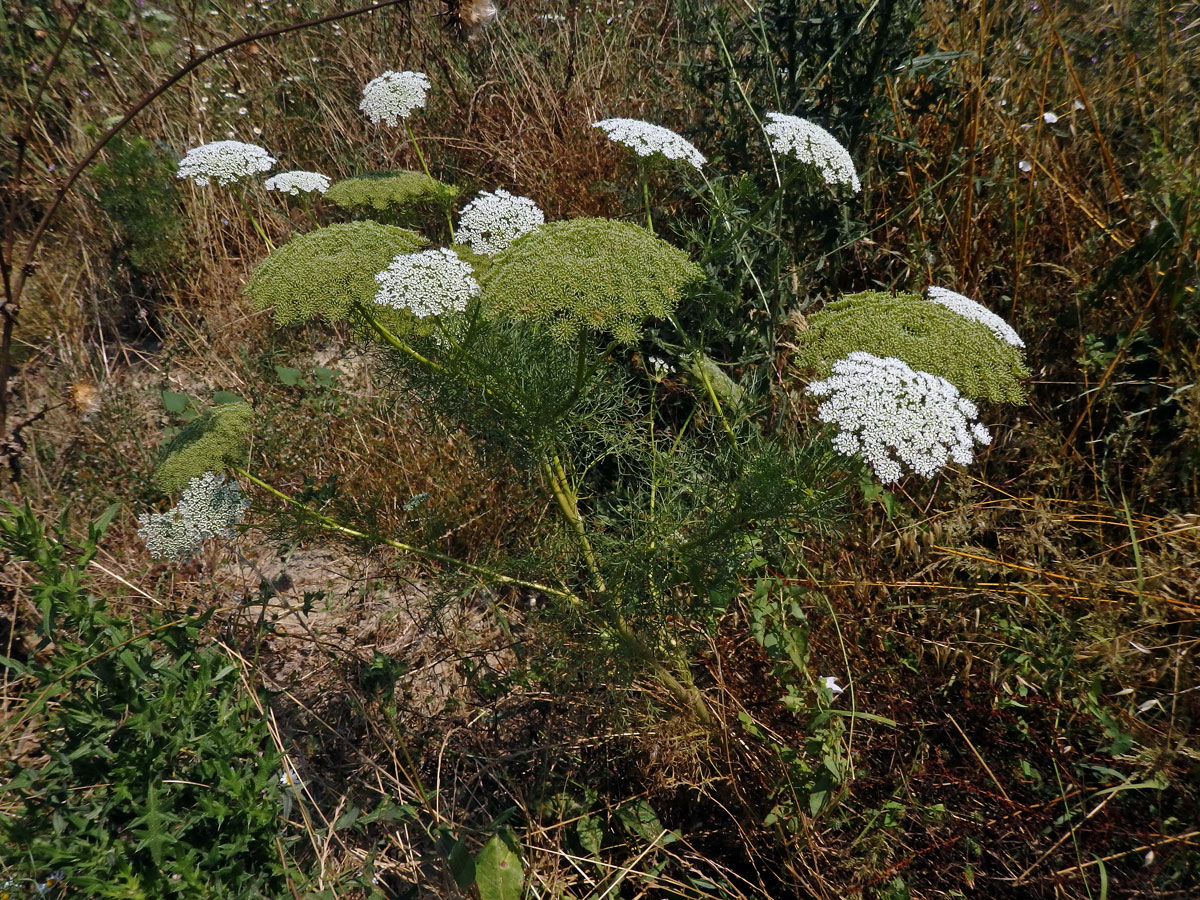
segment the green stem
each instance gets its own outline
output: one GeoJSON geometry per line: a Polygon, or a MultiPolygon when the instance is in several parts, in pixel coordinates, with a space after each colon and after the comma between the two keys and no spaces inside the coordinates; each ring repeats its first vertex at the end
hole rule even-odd
{"type": "MultiPolygon", "coordinates": [[[[659,659],[650,647],[629,625],[618,611],[612,630],[624,648],[633,656],[647,665],[674,696],[685,706],[691,709],[700,721],[708,724],[712,719],[703,697],[694,685],[684,683],[659,659]]],[[[560,510],[575,532],[596,589],[602,594],[607,594],[607,589],[578,508],[577,496],[571,487],[560,458],[556,456],[543,462],[543,469],[560,510]]]]}
{"type": "MultiPolygon", "coordinates": [[[[406,119],[405,125],[408,135],[423,169],[428,178],[434,180],[424,155],[420,148],[419,144],[411,127],[406,119]]],[[[449,208],[446,208],[445,213],[449,230],[450,242],[454,244],[455,238],[455,233],[449,208]]]]}
{"type": "Polygon", "coordinates": [[[607,589],[596,558],[587,536],[585,527],[578,508],[577,496],[571,487],[560,458],[556,455],[543,461],[543,470],[555,498],[564,517],[575,532],[595,588],[601,593],[607,593],[607,589]]]}
{"type": "Polygon", "coordinates": [[[243,210],[246,214],[259,237],[264,241],[269,253],[273,253],[276,248],[257,220],[248,202],[243,189],[239,186],[235,191],[243,210]]]}
{"type": "Polygon", "coordinates": [[[354,305],[357,310],[366,320],[368,324],[384,342],[435,372],[445,375],[449,374],[447,369],[439,363],[429,359],[404,342],[375,318],[363,303],[354,300],[354,305]]]}
{"type": "Polygon", "coordinates": [[[652,217],[651,210],[648,186],[648,176],[645,163],[639,161],[639,175],[641,183],[643,201],[646,217],[648,230],[653,234],[655,233],[652,217]]]}
{"type": "Polygon", "coordinates": [[[578,598],[570,592],[535,582],[514,578],[488,568],[460,560],[447,554],[360,531],[344,525],[291,497],[240,467],[235,467],[234,471],[255,485],[301,512],[309,519],[323,529],[347,537],[381,543],[396,549],[448,564],[471,573],[497,582],[536,590],[578,603],[578,598]]]}
{"type": "MultiPolygon", "coordinates": [[[[702,383],[716,411],[724,429],[736,448],[738,444],[737,438],[725,413],[702,362],[696,361],[695,368],[699,373],[702,383]]],[[[672,313],[667,317],[683,340],[694,361],[703,355],[692,342],[672,313]]]]}

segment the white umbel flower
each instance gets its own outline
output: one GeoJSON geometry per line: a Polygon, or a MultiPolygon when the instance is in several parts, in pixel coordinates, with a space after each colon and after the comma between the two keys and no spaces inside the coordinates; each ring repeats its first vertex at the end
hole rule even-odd
{"type": "Polygon", "coordinates": [[[242,495],[238,483],[214,472],[191,479],[177,504],[167,512],[143,514],[138,520],[141,527],[137,533],[145,542],[152,558],[182,561],[190,559],[207,539],[214,537],[233,537],[237,524],[250,504],[242,495]]]}
{"type": "Polygon", "coordinates": [[[772,121],[763,128],[771,138],[771,147],[774,152],[791,155],[802,162],[815,166],[829,186],[843,184],[848,186],[856,193],[862,188],[852,160],[847,150],[825,129],[805,119],[771,111],[766,117],[772,121]]]}
{"type": "Polygon", "coordinates": [[[374,299],[376,303],[400,310],[407,310],[419,318],[450,312],[460,312],[466,309],[468,301],[481,293],[480,286],[474,277],[472,268],[449,249],[441,248],[395,256],[387,269],[375,275],[379,288],[374,299]]]}
{"type": "Polygon", "coordinates": [[[202,145],[188,151],[179,164],[177,178],[191,178],[197,185],[206,186],[214,179],[222,186],[271,170],[276,161],[262,146],[231,140],[223,140],[202,145]]]}
{"type": "Polygon", "coordinates": [[[329,189],[331,182],[328,177],[320,173],[308,171],[291,171],[276,175],[266,180],[264,184],[265,189],[295,196],[302,192],[323,194],[329,189]]]}
{"type": "Polygon", "coordinates": [[[900,479],[903,467],[929,479],[951,460],[964,466],[973,460],[975,444],[990,444],[990,435],[978,419],[978,408],[944,378],[913,369],[900,360],[856,351],[833,365],[830,378],[808,384],[807,393],[825,399],[818,408],[818,418],[841,429],[833,440],[834,449],[845,456],[860,456],[871,466],[882,483],[891,483],[900,479]]]}
{"type": "Polygon", "coordinates": [[[981,304],[953,291],[940,287],[932,286],[927,289],[927,296],[929,300],[945,307],[966,318],[979,322],[989,328],[998,339],[1019,348],[1025,348],[1025,343],[1007,322],[981,304]]]}
{"type": "Polygon", "coordinates": [[[427,94],[431,87],[430,79],[423,73],[411,71],[398,72],[386,71],[365,86],[359,107],[373,123],[385,122],[388,126],[395,127],[401,119],[408,118],[414,109],[423,108],[426,103],[427,94]]]}
{"type": "Polygon", "coordinates": [[[593,127],[603,130],[610,139],[631,149],[640,156],[647,157],[657,153],[671,160],[682,160],[699,170],[707,160],[697,148],[683,137],[667,128],[640,120],[627,118],[613,118],[594,122],[593,127]]]}
{"type": "Polygon", "coordinates": [[[515,196],[503,189],[498,189],[494,192],[482,192],[462,209],[454,242],[468,245],[473,252],[491,256],[501,252],[518,238],[544,224],[546,220],[541,209],[529,197],[515,196]]]}

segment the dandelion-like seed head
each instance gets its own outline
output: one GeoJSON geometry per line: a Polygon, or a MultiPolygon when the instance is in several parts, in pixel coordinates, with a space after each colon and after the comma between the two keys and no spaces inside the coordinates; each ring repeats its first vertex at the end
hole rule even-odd
{"type": "Polygon", "coordinates": [[[1025,348],[1025,343],[1011,326],[1002,318],[979,303],[960,294],[941,287],[931,286],[927,291],[928,299],[953,311],[966,318],[979,322],[989,328],[998,339],[1018,348],[1025,348]]]}
{"type": "Polygon", "coordinates": [[[978,408],[945,379],[912,368],[900,360],[856,351],[834,364],[831,377],[808,384],[807,393],[822,399],[817,418],[840,429],[833,441],[834,449],[842,455],[862,457],[874,470],[881,483],[897,482],[905,469],[929,479],[950,461],[965,465],[973,461],[975,444],[990,444],[990,435],[978,419],[978,408]]]}
{"type": "Polygon", "coordinates": [[[480,295],[480,286],[475,279],[472,267],[449,249],[441,248],[396,256],[385,270],[375,275],[379,287],[374,299],[376,303],[399,310],[406,310],[420,318],[465,310],[470,299],[480,295]]]}
{"type": "Polygon", "coordinates": [[[359,108],[374,123],[384,122],[391,127],[398,125],[400,119],[407,119],[414,110],[425,106],[428,92],[431,87],[430,79],[423,73],[411,71],[398,72],[387,71],[368,83],[364,88],[359,108]]]}
{"type": "Polygon", "coordinates": [[[177,504],[166,512],[144,514],[138,518],[140,527],[138,534],[145,542],[152,558],[183,562],[193,557],[207,539],[214,537],[232,537],[235,533],[235,527],[250,504],[243,496],[238,483],[214,472],[191,479],[177,504]]]}
{"type": "Polygon", "coordinates": [[[323,194],[329,189],[331,182],[327,176],[316,172],[298,170],[275,175],[265,181],[264,185],[265,189],[295,196],[301,193],[316,193],[323,194]]]}
{"type": "Polygon", "coordinates": [[[277,161],[260,146],[232,140],[225,140],[205,144],[189,150],[179,164],[177,178],[190,178],[199,186],[206,186],[213,180],[225,186],[270,170],[277,161]]]}
{"type": "Polygon", "coordinates": [[[790,155],[802,162],[815,166],[828,185],[832,186],[843,184],[848,186],[856,193],[860,191],[861,185],[853,161],[848,152],[835,137],[819,125],[798,117],[770,111],[766,117],[772,121],[763,128],[771,138],[771,147],[774,152],[790,155]]]}
{"type": "Polygon", "coordinates": [[[498,189],[494,192],[482,192],[465,206],[460,213],[458,229],[455,236],[456,243],[465,244],[475,253],[490,256],[500,253],[519,237],[543,225],[546,221],[542,210],[529,197],[515,196],[503,189],[498,189]]]}
{"type": "Polygon", "coordinates": [[[646,157],[659,154],[668,159],[685,161],[698,170],[705,164],[706,159],[694,145],[675,132],[662,126],[631,118],[613,118],[595,122],[592,126],[605,132],[610,139],[631,149],[639,156],[646,157]]]}

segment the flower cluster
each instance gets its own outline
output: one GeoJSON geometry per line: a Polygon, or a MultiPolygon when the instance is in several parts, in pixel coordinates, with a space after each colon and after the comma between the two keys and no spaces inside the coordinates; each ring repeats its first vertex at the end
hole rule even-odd
{"type": "Polygon", "coordinates": [[[156,485],[166,493],[175,493],[185,488],[191,480],[206,473],[246,465],[249,439],[254,423],[254,413],[251,406],[243,402],[218,404],[192,420],[171,441],[164,450],[153,476],[156,485]]]}
{"type": "Polygon", "coordinates": [[[543,212],[531,199],[521,196],[515,196],[503,189],[498,189],[494,192],[482,192],[462,209],[459,218],[459,226],[455,239],[456,243],[468,245],[473,252],[490,256],[500,253],[519,237],[543,225],[546,221],[543,212]]]}
{"type": "Polygon", "coordinates": [[[440,248],[395,257],[386,270],[380,272],[374,277],[379,287],[374,299],[376,303],[396,309],[406,309],[419,318],[450,312],[460,312],[466,309],[467,301],[480,295],[480,286],[475,279],[471,266],[449,249],[440,248]]]}
{"type": "Polygon", "coordinates": [[[450,207],[460,191],[457,186],[443,183],[422,172],[402,170],[389,170],[369,173],[341,180],[333,185],[325,195],[325,199],[343,208],[384,211],[393,211],[420,204],[428,203],[441,208],[450,207]]]}
{"type": "Polygon", "coordinates": [[[638,226],[606,219],[581,218],[549,223],[520,238],[496,257],[481,275],[484,291],[482,302],[485,314],[495,320],[530,322],[546,327],[556,342],[573,343],[582,331],[608,333],[627,346],[637,342],[646,319],[668,317],[688,287],[704,279],[704,271],[683,252],[638,226]]]}
{"type": "Polygon", "coordinates": [[[197,552],[205,540],[212,537],[231,537],[235,534],[234,527],[250,504],[242,495],[238,483],[213,472],[191,479],[178,503],[167,512],[143,514],[138,520],[141,527],[137,533],[145,542],[153,558],[186,562],[197,552]]]}
{"type": "Polygon", "coordinates": [[[326,226],[295,237],[277,249],[255,269],[244,289],[258,308],[271,308],[278,326],[320,318],[333,322],[349,318],[355,303],[369,304],[377,291],[374,275],[397,255],[417,251],[428,243],[420,235],[403,228],[365,220],[326,226]]]}
{"type": "Polygon", "coordinates": [[[191,178],[197,185],[206,186],[214,179],[222,186],[271,170],[276,161],[261,146],[230,140],[225,140],[205,144],[189,150],[179,164],[177,178],[191,178]]]}
{"type": "Polygon", "coordinates": [[[331,182],[327,176],[316,172],[304,171],[291,171],[276,175],[266,180],[264,184],[265,189],[295,196],[302,192],[323,194],[329,189],[331,182]]]}
{"type": "Polygon", "coordinates": [[[825,129],[805,119],[780,113],[770,112],[766,117],[772,121],[763,128],[772,139],[771,146],[774,152],[792,155],[800,161],[815,166],[828,185],[846,184],[857,194],[861,186],[854,164],[847,150],[825,129]]]}
{"type": "Polygon", "coordinates": [[[1002,318],[989,310],[981,304],[953,291],[932,285],[927,291],[927,297],[931,301],[945,307],[962,316],[985,325],[998,339],[1018,348],[1025,348],[1025,343],[1008,323],[1002,318]]]}
{"type": "Polygon", "coordinates": [[[855,352],[834,364],[832,377],[808,384],[807,393],[825,399],[818,408],[818,418],[841,429],[833,440],[834,449],[847,456],[861,456],[873,469],[882,483],[896,482],[901,476],[903,466],[929,479],[950,460],[965,465],[973,460],[974,444],[990,444],[990,435],[978,421],[978,409],[943,378],[916,370],[896,358],[880,358],[865,352],[855,352]]]}
{"type": "Polygon", "coordinates": [[[614,118],[594,122],[593,127],[603,130],[611,140],[624,145],[643,157],[660,154],[668,159],[685,161],[698,170],[707,160],[696,147],[680,135],[669,129],[640,120],[627,118],[614,118]]]}
{"type": "Polygon", "coordinates": [[[414,109],[423,108],[431,85],[429,78],[423,73],[411,71],[398,72],[386,71],[365,86],[359,107],[373,123],[386,122],[387,126],[395,127],[401,119],[408,118],[414,109]]]}
{"type": "Polygon", "coordinates": [[[1030,375],[1021,349],[999,340],[985,325],[967,318],[918,294],[868,291],[834,300],[807,318],[807,328],[797,335],[799,351],[794,359],[799,368],[815,370],[820,376],[828,375],[833,364],[854,351],[864,351],[880,357],[896,357],[915,369],[944,378],[970,399],[1020,403],[1026,400],[1022,381],[1030,375]]]}

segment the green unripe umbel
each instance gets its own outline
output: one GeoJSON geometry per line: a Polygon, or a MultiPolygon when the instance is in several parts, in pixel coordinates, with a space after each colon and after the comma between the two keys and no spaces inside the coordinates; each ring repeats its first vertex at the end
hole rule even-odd
{"type": "Polygon", "coordinates": [[[798,335],[799,353],[795,361],[800,368],[829,376],[833,364],[856,351],[898,359],[914,369],[945,378],[969,399],[1023,403],[1027,397],[1020,380],[1030,376],[1021,349],[998,339],[988,327],[916,294],[870,291],[842,297],[808,318],[807,329],[798,335]]]}
{"type": "Polygon", "coordinates": [[[457,186],[446,184],[423,173],[403,170],[394,170],[368,173],[339,181],[330,187],[323,198],[345,209],[390,212],[425,203],[441,208],[449,207],[461,191],[457,186]]]}
{"type": "Polygon", "coordinates": [[[215,406],[188,424],[166,447],[154,474],[155,484],[166,493],[173,494],[185,488],[191,479],[200,477],[209,472],[221,473],[231,468],[245,465],[248,457],[248,445],[254,414],[252,408],[246,403],[238,402],[215,406]]]}
{"type": "Polygon", "coordinates": [[[428,242],[412,230],[368,221],[327,226],[296,237],[277,249],[255,269],[245,290],[259,308],[273,308],[276,323],[280,326],[318,318],[333,322],[348,319],[353,303],[372,304],[378,287],[374,275],[386,268],[395,256],[415,252],[428,242]]]}
{"type": "Polygon", "coordinates": [[[493,266],[481,277],[483,307],[488,316],[535,323],[547,327],[556,340],[573,341],[581,331],[607,332],[623,344],[635,343],[647,318],[666,318],[678,303],[686,287],[703,279],[703,270],[684,253],[640,227],[611,220],[585,218],[547,224],[523,236],[493,258],[493,266]]]}

